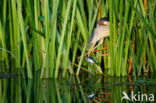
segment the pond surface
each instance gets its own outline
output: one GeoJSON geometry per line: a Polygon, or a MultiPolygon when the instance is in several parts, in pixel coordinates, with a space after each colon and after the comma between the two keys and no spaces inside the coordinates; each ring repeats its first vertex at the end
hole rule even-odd
{"type": "Polygon", "coordinates": [[[67,79],[58,78],[60,79],[40,79],[40,73],[36,72],[34,78],[32,79],[23,79],[19,76],[12,78],[1,78],[0,81],[0,103],[54,103],[123,103],[135,102],[138,103],[156,103],[156,78],[155,74],[151,75],[145,75],[141,77],[121,77],[123,78],[112,77],[105,75],[104,77],[98,76],[91,76],[87,74],[82,75],[78,77],[74,76],[69,76],[65,78],[67,79]]]}

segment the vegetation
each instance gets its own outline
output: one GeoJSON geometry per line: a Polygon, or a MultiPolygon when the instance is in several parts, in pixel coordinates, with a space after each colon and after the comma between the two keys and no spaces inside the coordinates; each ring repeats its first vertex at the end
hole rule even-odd
{"type": "MultiPolygon", "coordinates": [[[[142,71],[145,72],[153,72],[152,73],[156,71],[156,25],[156,0],[149,0],[151,1],[143,0],[76,0],[1,0],[0,3],[0,60],[5,62],[6,68],[10,68],[15,63],[11,61],[15,61],[16,68],[8,70],[10,71],[16,71],[20,69],[23,73],[25,70],[28,78],[33,78],[34,71],[41,70],[40,78],[57,78],[60,74],[64,77],[70,74],[74,74],[78,75],[82,69],[82,67],[88,64],[85,58],[85,54],[87,53],[88,41],[91,34],[98,19],[109,16],[110,22],[110,38],[105,38],[104,44],[100,48],[104,51],[97,51],[93,56],[98,63],[101,63],[101,66],[97,66],[89,65],[87,70],[83,69],[93,74],[99,73],[92,67],[96,68],[100,71],[104,71],[104,69],[109,69],[108,74],[114,76],[126,76],[128,73],[136,76],[136,73],[141,76],[142,71]],[[101,58],[101,54],[106,55],[101,58]],[[117,28],[119,25],[119,29],[117,28]]],[[[1,71],[6,71],[9,69],[4,69],[1,71]]]]}
{"type": "Polygon", "coordinates": [[[123,103],[128,102],[130,101],[126,99],[122,100],[123,94],[123,90],[131,100],[131,96],[133,92],[136,96],[135,95],[136,100],[134,99],[131,101],[142,101],[140,102],[145,103],[148,101],[149,103],[153,103],[155,99],[154,96],[153,96],[153,100],[151,95],[153,95],[156,93],[156,88],[155,75],[146,76],[139,78],[138,77],[136,81],[133,81],[133,78],[117,78],[106,76],[103,79],[99,76],[87,76],[87,79],[85,76],[80,78],[77,76],[72,76],[70,75],[68,79],[39,79],[40,73],[39,75],[39,71],[34,73],[34,78],[32,79],[24,79],[24,80],[19,77],[10,80],[8,79],[3,79],[3,81],[1,77],[0,84],[0,96],[0,102],[3,103],[38,103],[38,102],[42,103],[46,102],[59,103],[65,102],[66,103],[88,103],[92,101],[92,103],[102,103],[107,102],[116,103],[123,103]],[[93,94],[96,94],[94,98],[89,100],[88,96],[93,94]],[[145,98],[141,99],[137,99],[143,97],[140,95],[147,95],[148,96],[142,96],[145,98]]]}

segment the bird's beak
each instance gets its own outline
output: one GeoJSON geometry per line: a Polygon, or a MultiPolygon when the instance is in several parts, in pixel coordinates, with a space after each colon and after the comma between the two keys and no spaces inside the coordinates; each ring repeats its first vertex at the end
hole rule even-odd
{"type": "Polygon", "coordinates": [[[89,57],[93,49],[94,45],[93,43],[92,43],[88,51],[88,57],[89,57]]]}

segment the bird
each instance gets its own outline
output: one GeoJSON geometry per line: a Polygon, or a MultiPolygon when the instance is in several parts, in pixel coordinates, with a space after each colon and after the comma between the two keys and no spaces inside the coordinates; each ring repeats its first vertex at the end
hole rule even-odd
{"type": "Polygon", "coordinates": [[[93,31],[90,37],[89,41],[88,58],[90,56],[91,52],[102,44],[105,37],[109,37],[110,35],[110,28],[109,17],[104,17],[102,18],[97,22],[96,27],[93,31]],[[96,47],[95,44],[99,41],[100,41],[96,47]]]}

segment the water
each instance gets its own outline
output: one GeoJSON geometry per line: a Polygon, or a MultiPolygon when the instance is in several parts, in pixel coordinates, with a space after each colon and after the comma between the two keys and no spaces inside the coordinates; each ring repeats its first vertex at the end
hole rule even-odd
{"type": "Polygon", "coordinates": [[[1,78],[0,81],[0,103],[54,103],[86,103],[90,102],[95,103],[126,103],[139,101],[135,103],[139,103],[141,102],[146,103],[151,101],[151,103],[156,103],[156,77],[153,73],[153,75],[146,75],[139,77],[135,78],[131,77],[124,77],[119,78],[115,77],[111,77],[106,75],[104,77],[98,76],[93,76],[86,74],[82,74],[82,75],[78,77],[74,76],[69,76],[65,79],[40,79],[39,76],[40,73],[36,72],[34,78],[35,79],[22,79],[19,75],[15,78],[1,78]],[[126,99],[121,100],[124,95],[123,92],[127,95],[130,100],[126,99]],[[154,96],[154,100],[152,102],[152,95],[154,96]],[[136,96],[134,97],[132,99],[132,96],[136,96]]]}

